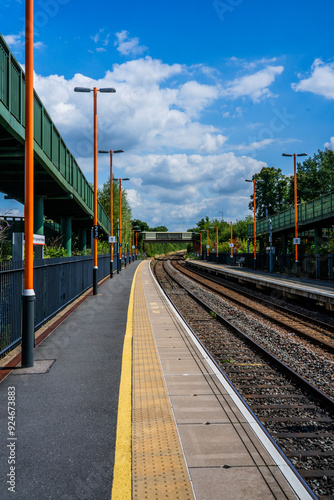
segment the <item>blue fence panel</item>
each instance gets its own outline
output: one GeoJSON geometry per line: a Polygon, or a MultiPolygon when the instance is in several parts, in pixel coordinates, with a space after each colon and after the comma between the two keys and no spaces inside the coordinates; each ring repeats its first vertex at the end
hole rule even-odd
{"type": "MultiPolygon", "coordinates": [[[[34,260],[34,288],[36,297],[35,310],[35,330],[43,324],[92,286],[93,276],[93,256],[75,256],[62,258],[34,260]]],[[[21,321],[23,278],[24,272],[23,263],[0,263],[0,356],[7,352],[21,341],[21,321]]],[[[98,279],[100,280],[110,273],[110,255],[99,255],[98,260],[98,279]]]]}

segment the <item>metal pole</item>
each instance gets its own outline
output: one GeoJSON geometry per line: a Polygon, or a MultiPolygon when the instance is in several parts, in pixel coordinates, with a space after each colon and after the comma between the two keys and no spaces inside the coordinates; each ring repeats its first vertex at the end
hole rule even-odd
{"type": "MultiPolygon", "coordinates": [[[[97,88],[95,87],[93,88],[94,104],[94,228],[97,229],[97,88]]],[[[97,243],[97,235],[95,230],[93,234],[94,254],[93,277],[93,295],[97,295],[98,291],[98,266],[97,243]]]]}
{"type": "Polygon", "coordinates": [[[121,178],[119,178],[119,246],[120,262],[119,269],[121,272],[121,267],[122,249],[122,234],[121,215],[121,178]]]}
{"type": "MultiPolygon", "coordinates": [[[[110,235],[112,238],[113,234],[113,173],[112,160],[113,152],[114,151],[110,150],[110,235]]],[[[111,243],[110,252],[110,278],[113,278],[113,243],[111,243]]]]}
{"type": "Polygon", "coordinates": [[[256,250],[256,179],[253,179],[253,184],[254,194],[253,198],[254,214],[254,269],[256,269],[256,257],[257,259],[256,250]]]}
{"type": "Polygon", "coordinates": [[[117,241],[118,239],[117,248],[117,274],[119,274],[120,270],[120,238],[119,223],[119,219],[117,222],[117,241]]]}
{"type": "MultiPolygon", "coordinates": [[[[294,154],[294,194],[295,214],[295,238],[298,238],[298,219],[297,200],[297,182],[296,161],[296,154],[294,154]]],[[[296,270],[298,276],[298,244],[295,244],[295,254],[296,270]]]]}
{"type": "Polygon", "coordinates": [[[25,220],[25,256],[24,279],[24,289],[22,299],[22,366],[31,368],[34,364],[34,344],[35,342],[34,329],[35,293],[33,287],[33,234],[34,212],[34,145],[33,141],[34,125],[34,105],[33,82],[33,0],[26,0],[25,13],[25,111],[25,204],[24,208],[25,220]]]}
{"type": "Polygon", "coordinates": [[[127,230],[126,225],[127,227],[127,221],[125,221],[124,224],[125,224],[124,231],[125,248],[124,250],[125,264],[125,268],[127,264],[127,230]]]}

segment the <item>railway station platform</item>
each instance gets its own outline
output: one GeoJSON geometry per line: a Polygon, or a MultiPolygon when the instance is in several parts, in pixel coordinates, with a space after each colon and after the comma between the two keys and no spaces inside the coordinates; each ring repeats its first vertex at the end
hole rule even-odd
{"type": "Polygon", "coordinates": [[[334,282],[289,276],[246,268],[217,264],[213,262],[187,259],[187,265],[194,268],[201,269],[208,269],[210,273],[216,274],[228,279],[233,280],[242,284],[249,284],[253,285],[260,291],[264,291],[268,293],[274,293],[278,299],[280,295],[291,299],[307,301],[314,305],[321,305],[330,311],[334,311],[334,282]]]}
{"type": "Polygon", "coordinates": [[[97,297],[87,294],[38,333],[34,367],[25,370],[17,366],[20,353],[15,351],[7,363],[0,366],[0,435],[2,450],[0,465],[2,500],[13,498],[13,487],[18,500],[75,500],[190,499],[203,500],[308,499],[312,497],[241,401],[224,375],[220,373],[161,291],[151,273],[148,261],[135,261],[112,280],[106,280],[99,287],[97,297]]]}

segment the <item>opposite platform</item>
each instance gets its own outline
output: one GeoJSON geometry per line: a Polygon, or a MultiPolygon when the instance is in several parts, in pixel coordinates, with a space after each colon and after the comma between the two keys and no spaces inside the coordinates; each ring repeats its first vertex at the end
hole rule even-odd
{"type": "Polygon", "coordinates": [[[177,499],[218,500],[257,499],[306,499],[311,498],[244,406],[227,381],[218,372],[206,354],[195,341],[156,283],[150,271],[148,262],[144,262],[138,270],[134,284],[133,311],[132,434],[132,461],[128,466],[132,468],[132,485],[123,485],[122,495],[117,488],[116,472],[112,500],[146,498],[150,500],[177,499]]]}

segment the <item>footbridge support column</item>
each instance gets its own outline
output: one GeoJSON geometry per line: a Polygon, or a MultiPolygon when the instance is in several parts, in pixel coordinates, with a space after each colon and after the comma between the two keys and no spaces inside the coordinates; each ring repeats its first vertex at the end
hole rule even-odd
{"type": "Polygon", "coordinates": [[[71,256],[72,240],[72,219],[70,218],[63,218],[62,217],[61,222],[62,245],[64,247],[67,253],[67,256],[71,256]]]}
{"type": "MultiPolygon", "coordinates": [[[[44,198],[40,196],[34,198],[34,234],[44,235],[44,198]]],[[[44,245],[34,245],[34,257],[38,259],[44,259],[44,245]]]]}

